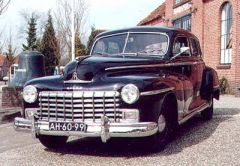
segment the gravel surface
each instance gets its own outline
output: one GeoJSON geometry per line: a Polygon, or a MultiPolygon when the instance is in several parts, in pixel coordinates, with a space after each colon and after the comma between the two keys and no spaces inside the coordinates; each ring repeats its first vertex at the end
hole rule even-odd
{"type": "Polygon", "coordinates": [[[163,151],[154,153],[143,149],[139,140],[137,143],[131,139],[126,140],[114,139],[107,144],[102,144],[99,139],[72,139],[68,142],[67,146],[60,150],[54,151],[50,151],[44,148],[37,140],[33,139],[30,134],[24,133],[18,133],[13,130],[12,124],[8,124],[0,125],[0,165],[8,166],[11,165],[34,165],[38,166],[43,165],[66,165],[68,166],[75,165],[139,165],[197,165],[201,166],[208,165],[240,165],[240,102],[240,98],[235,98],[231,96],[222,96],[220,101],[215,101],[214,110],[214,118],[208,122],[202,121],[199,115],[195,117],[184,124],[177,131],[176,136],[167,146],[163,151]]]}

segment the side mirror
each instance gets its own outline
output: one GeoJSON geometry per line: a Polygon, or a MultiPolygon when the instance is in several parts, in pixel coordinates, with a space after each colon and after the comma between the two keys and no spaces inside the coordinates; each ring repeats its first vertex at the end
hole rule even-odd
{"type": "Polygon", "coordinates": [[[181,47],[180,50],[180,54],[185,53],[189,53],[190,52],[190,48],[188,47],[181,47]]]}
{"type": "Polygon", "coordinates": [[[9,81],[9,77],[5,76],[4,78],[3,76],[3,81],[9,81]]]}
{"type": "Polygon", "coordinates": [[[180,50],[180,52],[174,56],[173,57],[172,56],[170,60],[172,60],[184,53],[189,53],[190,55],[190,48],[188,47],[181,47],[180,50]]]}

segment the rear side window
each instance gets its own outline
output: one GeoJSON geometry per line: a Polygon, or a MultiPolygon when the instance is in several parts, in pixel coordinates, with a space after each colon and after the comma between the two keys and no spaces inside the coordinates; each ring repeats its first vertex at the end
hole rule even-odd
{"type": "Polygon", "coordinates": [[[198,56],[200,52],[199,51],[198,47],[198,43],[195,39],[191,38],[190,41],[191,43],[192,55],[198,56]]]}
{"type": "MultiPolygon", "coordinates": [[[[177,37],[175,40],[173,47],[173,55],[175,55],[179,54],[182,47],[189,47],[189,45],[187,37],[177,37]]],[[[180,56],[188,56],[191,54],[187,53],[184,53],[180,56]]]]}

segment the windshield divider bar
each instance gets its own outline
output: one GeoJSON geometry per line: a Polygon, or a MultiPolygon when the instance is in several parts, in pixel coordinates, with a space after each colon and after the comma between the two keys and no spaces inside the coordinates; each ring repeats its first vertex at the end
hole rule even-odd
{"type": "Polygon", "coordinates": [[[124,55],[127,44],[130,32],[128,32],[127,35],[126,39],[124,40],[126,40],[124,46],[124,47],[122,52],[124,58],[126,56],[124,55]]]}

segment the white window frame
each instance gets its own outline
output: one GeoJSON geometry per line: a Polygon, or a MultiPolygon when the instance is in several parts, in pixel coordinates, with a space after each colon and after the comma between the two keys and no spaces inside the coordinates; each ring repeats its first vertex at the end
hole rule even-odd
{"type": "Polygon", "coordinates": [[[220,46],[221,50],[220,54],[221,54],[220,60],[220,64],[231,64],[232,60],[232,24],[232,5],[228,2],[224,4],[221,11],[221,41],[220,46]]]}

